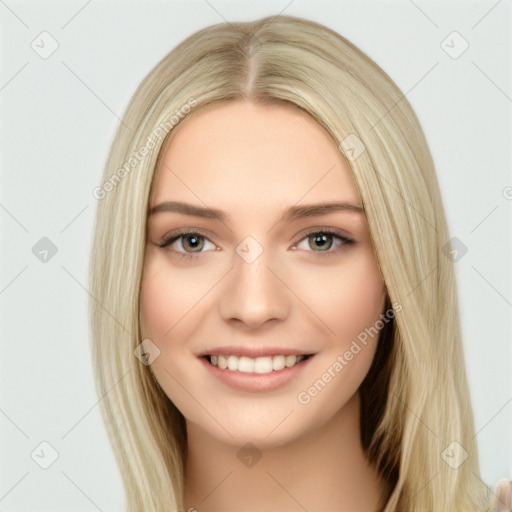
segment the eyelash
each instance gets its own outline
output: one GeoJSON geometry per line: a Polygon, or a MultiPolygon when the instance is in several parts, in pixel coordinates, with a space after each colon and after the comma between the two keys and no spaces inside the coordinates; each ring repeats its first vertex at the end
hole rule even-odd
{"type": "MultiPolygon", "coordinates": [[[[338,231],[330,228],[324,228],[320,229],[316,228],[303,234],[302,237],[293,245],[296,245],[306,238],[314,234],[327,234],[339,239],[344,243],[341,246],[333,250],[323,251],[311,251],[322,257],[337,255],[338,253],[354,243],[355,241],[343,235],[338,231]]],[[[208,240],[212,243],[208,238],[197,231],[190,229],[181,229],[172,233],[157,245],[161,248],[165,248],[173,244],[177,240],[186,235],[197,235],[201,238],[208,240]]],[[[195,258],[204,251],[197,253],[190,253],[175,251],[173,251],[181,257],[189,259],[195,258]]]]}

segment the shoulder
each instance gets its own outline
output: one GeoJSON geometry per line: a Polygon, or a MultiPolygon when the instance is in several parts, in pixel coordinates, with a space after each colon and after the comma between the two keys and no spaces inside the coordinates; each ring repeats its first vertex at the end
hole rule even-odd
{"type": "Polygon", "coordinates": [[[512,481],[504,480],[497,486],[494,494],[492,503],[489,512],[512,512],[512,481]]]}

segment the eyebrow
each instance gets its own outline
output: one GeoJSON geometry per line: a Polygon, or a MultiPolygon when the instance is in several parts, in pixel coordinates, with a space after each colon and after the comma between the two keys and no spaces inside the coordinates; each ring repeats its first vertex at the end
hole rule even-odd
{"type": "MultiPolygon", "coordinates": [[[[336,212],[347,211],[364,214],[363,207],[343,201],[341,202],[331,202],[288,207],[283,213],[281,217],[281,221],[289,222],[303,218],[314,217],[336,212]]],[[[171,212],[180,213],[186,215],[218,220],[223,222],[229,220],[231,217],[227,212],[213,208],[206,208],[196,205],[179,201],[166,201],[150,208],[148,214],[150,216],[156,213],[165,212],[171,212]]]]}

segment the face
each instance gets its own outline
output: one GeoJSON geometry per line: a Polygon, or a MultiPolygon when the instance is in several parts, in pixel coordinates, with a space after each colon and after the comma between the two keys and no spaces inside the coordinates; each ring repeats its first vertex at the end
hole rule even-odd
{"type": "Polygon", "coordinates": [[[193,426],[218,440],[237,445],[253,440],[261,446],[288,442],[318,429],[338,415],[354,395],[370,368],[379,335],[374,334],[385,305],[385,287],[374,252],[367,222],[350,168],[333,140],[311,117],[292,107],[235,101],[202,110],[177,129],[157,170],[150,206],[153,212],[148,219],[148,235],[141,295],[142,339],[149,339],[160,351],[150,368],[164,391],[184,416],[188,427],[193,426]]]}

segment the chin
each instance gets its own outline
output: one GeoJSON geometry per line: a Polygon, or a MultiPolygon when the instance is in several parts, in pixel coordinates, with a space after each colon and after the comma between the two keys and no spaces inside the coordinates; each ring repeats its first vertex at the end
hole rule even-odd
{"type": "MultiPolygon", "coordinates": [[[[207,414],[187,419],[187,429],[191,428],[200,435],[204,435],[224,444],[239,448],[251,442],[261,450],[275,448],[295,442],[312,434],[330,420],[332,416],[336,414],[336,410],[330,411],[324,406],[323,413],[316,407],[304,407],[299,404],[288,401],[288,406],[285,410],[278,402],[271,407],[267,402],[266,407],[250,406],[241,409],[226,411],[223,416],[224,420],[221,426],[207,414]]],[[[211,410],[212,415],[216,418],[216,411],[211,410]]]]}

